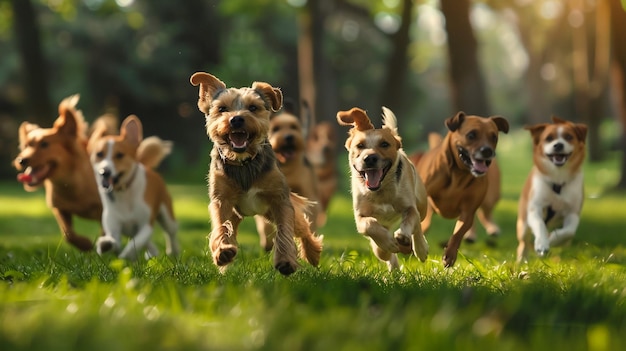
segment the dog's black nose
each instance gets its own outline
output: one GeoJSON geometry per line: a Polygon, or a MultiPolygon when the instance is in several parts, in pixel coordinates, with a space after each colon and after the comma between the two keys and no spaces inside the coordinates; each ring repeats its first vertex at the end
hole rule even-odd
{"type": "Polygon", "coordinates": [[[111,170],[107,168],[103,168],[99,170],[99,173],[103,178],[107,178],[111,177],[111,170]]]}
{"type": "Polygon", "coordinates": [[[20,166],[27,166],[29,162],[29,158],[25,158],[20,157],[17,161],[20,166]]]}
{"type": "Polygon", "coordinates": [[[285,142],[289,144],[293,144],[293,143],[295,139],[294,135],[290,134],[286,136],[285,135],[284,141],[285,139],[285,142]]]}
{"type": "Polygon", "coordinates": [[[375,167],[377,164],[379,159],[378,155],[374,154],[369,154],[371,155],[367,155],[364,159],[364,162],[367,167],[375,167]]]}
{"type": "Polygon", "coordinates": [[[234,128],[239,128],[243,127],[244,123],[244,118],[241,116],[233,116],[229,121],[231,127],[234,128]]]}
{"type": "Polygon", "coordinates": [[[490,158],[494,156],[494,151],[491,147],[487,146],[482,146],[479,150],[480,155],[484,158],[490,158]]]}
{"type": "Polygon", "coordinates": [[[559,152],[563,151],[564,147],[564,144],[560,142],[559,142],[555,144],[554,145],[553,147],[555,152],[559,152]]]}

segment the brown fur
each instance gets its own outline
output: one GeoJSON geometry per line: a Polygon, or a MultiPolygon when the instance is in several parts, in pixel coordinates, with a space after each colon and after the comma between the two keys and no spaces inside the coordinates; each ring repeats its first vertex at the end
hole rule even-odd
{"type": "MultiPolygon", "coordinates": [[[[277,160],[279,168],[284,175],[291,191],[313,202],[307,214],[311,224],[311,231],[315,231],[322,215],[322,210],[319,204],[317,182],[313,168],[305,157],[305,138],[300,119],[289,112],[283,111],[270,117],[269,140],[277,160]]],[[[260,238],[261,245],[267,252],[272,249],[275,232],[274,226],[266,221],[260,216],[254,216],[260,238]]]]}
{"type": "MultiPolygon", "coordinates": [[[[334,127],[328,122],[324,121],[314,125],[307,139],[306,154],[314,169],[316,174],[320,204],[322,208],[322,213],[325,217],[330,201],[337,189],[339,177],[337,167],[337,136],[334,127]]],[[[325,222],[325,219],[320,222],[325,222]]]]}
{"type": "Polygon", "coordinates": [[[18,179],[23,183],[25,190],[33,191],[43,184],[45,189],[47,205],[52,211],[62,232],[64,239],[72,245],[83,251],[91,250],[93,246],[92,240],[87,237],[80,235],[74,230],[72,219],[74,215],[84,218],[100,222],[102,208],[88,154],[86,149],[87,139],[86,132],[87,126],[80,111],[75,108],[79,98],[76,94],[63,100],[59,105],[59,115],[51,128],[42,128],[37,125],[24,121],[19,128],[20,152],[14,162],[16,169],[23,172],[18,175],[18,179]]]}
{"type": "Polygon", "coordinates": [[[382,261],[386,262],[389,269],[399,268],[396,253],[400,252],[408,254],[412,252],[423,262],[427,259],[428,247],[420,226],[421,220],[426,211],[426,191],[415,169],[402,149],[401,139],[397,132],[397,121],[392,112],[384,107],[384,128],[375,129],[364,110],[354,108],[348,111],[337,112],[337,119],[340,125],[353,126],[344,145],[349,152],[349,162],[352,176],[351,187],[354,213],[357,231],[369,238],[374,254],[382,261]],[[399,223],[401,227],[393,234],[389,231],[399,223]]]}
{"type": "Polygon", "coordinates": [[[227,88],[223,82],[214,76],[203,72],[197,72],[190,77],[191,84],[199,87],[198,108],[205,113],[207,133],[213,143],[208,179],[212,228],[209,245],[215,264],[222,268],[232,262],[237,252],[237,229],[244,216],[260,215],[277,226],[274,250],[274,267],[285,275],[295,272],[298,266],[294,235],[301,240],[301,256],[314,266],[318,266],[323,240],[311,232],[305,214],[308,202],[290,191],[283,173],[279,170],[274,153],[267,139],[270,114],[280,109],[282,104],[281,90],[263,82],[254,82],[250,88],[227,88]]]}
{"type": "Polygon", "coordinates": [[[425,233],[430,225],[433,212],[437,213],[443,217],[457,220],[454,232],[449,240],[443,256],[443,262],[446,267],[454,265],[462,238],[472,227],[476,211],[483,202],[488,189],[488,177],[482,177],[487,171],[492,158],[495,154],[499,132],[508,132],[508,122],[502,117],[483,118],[478,116],[468,116],[461,112],[445,121],[449,131],[441,143],[424,154],[416,165],[418,171],[426,186],[429,202],[428,212],[425,219],[422,223],[422,228],[425,233]]]}

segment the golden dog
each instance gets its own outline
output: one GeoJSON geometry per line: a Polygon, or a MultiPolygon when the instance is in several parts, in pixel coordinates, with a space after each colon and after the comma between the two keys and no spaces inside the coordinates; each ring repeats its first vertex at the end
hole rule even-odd
{"type": "Polygon", "coordinates": [[[223,82],[211,74],[198,72],[190,77],[191,84],[199,87],[198,109],[205,114],[207,134],[213,143],[210,170],[208,175],[212,228],[209,243],[215,265],[223,267],[232,262],[237,252],[237,229],[244,216],[261,215],[277,227],[274,249],[274,266],[282,275],[288,275],[296,271],[298,264],[294,235],[300,239],[300,255],[313,265],[318,265],[322,248],[322,239],[311,232],[305,213],[309,204],[304,198],[290,192],[285,177],[278,167],[275,155],[268,140],[269,122],[271,113],[278,111],[283,103],[281,90],[263,82],[254,82],[250,88],[227,88],[223,82]]]}
{"type": "Polygon", "coordinates": [[[419,224],[426,210],[426,191],[414,167],[402,149],[401,139],[397,131],[397,119],[390,109],[383,107],[383,128],[375,129],[364,110],[357,108],[338,112],[337,119],[340,125],[352,126],[345,144],[349,154],[349,161],[351,172],[351,187],[355,220],[358,232],[370,238],[372,249],[377,258],[387,263],[389,270],[399,268],[396,252],[413,253],[423,262],[427,259],[428,245],[419,224]],[[399,224],[399,228],[392,235],[390,230],[399,224]]]}
{"type": "MultiPolygon", "coordinates": [[[[303,125],[298,117],[292,113],[284,110],[271,116],[268,137],[278,163],[278,167],[285,176],[288,185],[291,191],[313,202],[307,215],[311,223],[311,230],[315,231],[320,220],[321,208],[318,202],[318,195],[317,180],[313,168],[305,157],[305,137],[303,129],[303,125]]],[[[266,221],[260,216],[255,216],[257,230],[260,236],[261,245],[267,252],[272,249],[275,232],[274,226],[266,221]]]]}
{"type": "Polygon", "coordinates": [[[509,128],[507,120],[498,116],[486,118],[475,116],[469,116],[460,111],[453,117],[447,119],[445,123],[449,131],[441,143],[424,154],[415,165],[425,185],[428,196],[428,210],[425,219],[422,223],[422,228],[425,233],[430,225],[433,212],[437,213],[443,217],[457,220],[453,235],[449,239],[443,257],[443,262],[446,267],[453,266],[456,260],[459,247],[466,232],[472,228],[476,212],[484,200],[488,185],[488,179],[484,176],[488,171],[495,155],[499,132],[507,133],[509,128]]]}
{"type": "Polygon", "coordinates": [[[562,244],[573,238],[579,224],[584,195],[582,166],[585,158],[585,143],[587,132],[587,125],[572,123],[554,116],[552,124],[539,124],[528,127],[533,139],[533,167],[526,181],[520,197],[517,224],[517,235],[518,239],[517,258],[518,262],[524,258],[527,245],[531,245],[529,230],[535,235],[534,248],[538,255],[542,257],[548,254],[550,247],[562,244]]]}
{"type": "Polygon", "coordinates": [[[313,166],[317,180],[318,191],[321,208],[321,212],[323,216],[318,225],[323,225],[326,221],[326,215],[329,204],[338,186],[338,181],[339,177],[337,167],[337,137],[335,129],[330,122],[324,121],[314,125],[311,130],[307,139],[306,154],[309,161],[313,166]]]}

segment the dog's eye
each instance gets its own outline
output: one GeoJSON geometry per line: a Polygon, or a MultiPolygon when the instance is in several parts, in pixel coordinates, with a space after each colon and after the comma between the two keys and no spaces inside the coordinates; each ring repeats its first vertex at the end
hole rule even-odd
{"type": "Polygon", "coordinates": [[[278,126],[274,126],[271,130],[272,133],[275,133],[279,131],[280,127],[278,126]]]}
{"type": "Polygon", "coordinates": [[[356,145],[357,149],[364,149],[365,147],[365,145],[363,143],[359,143],[356,145]]]}
{"type": "Polygon", "coordinates": [[[496,134],[494,134],[491,136],[492,142],[496,143],[498,140],[498,135],[496,134]]]}
{"type": "Polygon", "coordinates": [[[250,112],[254,112],[258,110],[258,107],[255,105],[250,105],[248,108],[248,109],[250,112]]]}
{"type": "Polygon", "coordinates": [[[546,138],[546,142],[550,142],[554,140],[554,137],[552,135],[548,135],[546,138]]]}
{"type": "Polygon", "coordinates": [[[47,148],[49,145],[50,144],[46,141],[41,141],[39,145],[42,148],[47,148]]]}
{"type": "Polygon", "coordinates": [[[124,156],[124,154],[120,152],[117,152],[114,156],[115,158],[119,160],[123,158],[124,156]]]}
{"type": "Polygon", "coordinates": [[[568,133],[564,135],[564,139],[567,141],[571,141],[573,140],[573,136],[570,134],[568,133]]]}
{"type": "Polygon", "coordinates": [[[466,134],[466,138],[469,140],[474,140],[476,137],[476,132],[474,131],[470,131],[470,132],[466,134]]]}
{"type": "Polygon", "coordinates": [[[387,141],[383,141],[380,143],[380,147],[385,148],[389,147],[390,145],[387,141]]]}
{"type": "Polygon", "coordinates": [[[223,113],[223,112],[227,112],[228,110],[229,109],[225,106],[221,106],[219,107],[218,108],[218,112],[223,113]]]}
{"type": "Polygon", "coordinates": [[[102,159],[104,157],[104,153],[101,151],[96,153],[96,158],[98,159],[102,159]]]}

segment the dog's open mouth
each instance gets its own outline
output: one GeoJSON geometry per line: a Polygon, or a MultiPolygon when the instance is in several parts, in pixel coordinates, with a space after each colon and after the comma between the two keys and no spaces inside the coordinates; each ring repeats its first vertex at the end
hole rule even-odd
{"type": "Polygon", "coordinates": [[[287,162],[293,158],[296,154],[296,150],[295,146],[291,145],[285,145],[278,150],[277,153],[281,157],[279,157],[283,163],[287,162]]]}
{"type": "Polygon", "coordinates": [[[382,168],[373,168],[365,169],[361,171],[358,171],[361,177],[363,178],[368,189],[373,191],[377,190],[381,187],[382,181],[383,181],[391,166],[391,162],[388,165],[382,168]]]}
{"type": "Polygon", "coordinates": [[[459,157],[470,170],[473,175],[477,177],[486,174],[493,159],[479,159],[472,157],[468,151],[464,147],[458,146],[459,157]]]}
{"type": "Polygon", "coordinates": [[[21,183],[25,184],[32,187],[39,185],[47,178],[53,169],[53,165],[46,164],[46,165],[34,167],[30,166],[26,168],[24,172],[17,175],[17,180],[21,183]]]}
{"type": "Polygon", "coordinates": [[[234,151],[239,153],[243,152],[247,149],[249,142],[250,137],[248,132],[244,130],[233,130],[228,134],[228,138],[230,145],[234,151]]]}
{"type": "Polygon", "coordinates": [[[115,189],[114,188],[119,182],[123,174],[124,173],[120,173],[115,176],[111,176],[105,177],[106,176],[101,176],[101,185],[107,192],[111,192],[115,189]]]}
{"type": "Polygon", "coordinates": [[[552,154],[546,155],[550,160],[553,164],[559,167],[563,166],[567,161],[571,155],[572,154],[562,154],[554,153],[556,154],[552,154]]]}

